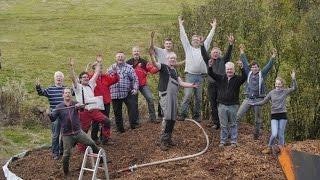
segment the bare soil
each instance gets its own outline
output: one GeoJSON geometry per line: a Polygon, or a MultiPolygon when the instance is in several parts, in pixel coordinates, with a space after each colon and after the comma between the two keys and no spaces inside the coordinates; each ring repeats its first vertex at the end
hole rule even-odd
{"type": "MultiPolygon", "coordinates": [[[[130,165],[146,163],[176,157],[197,153],[204,149],[206,145],[205,139],[201,131],[196,125],[191,122],[176,122],[173,138],[178,145],[165,152],[161,151],[156,144],[161,130],[161,124],[144,123],[142,126],[134,130],[129,130],[121,134],[113,133],[112,138],[116,142],[114,145],[102,146],[106,151],[108,157],[112,162],[108,164],[109,171],[111,179],[198,179],[286,179],[277,160],[276,156],[262,154],[261,152],[266,146],[268,139],[269,133],[265,133],[259,140],[253,140],[253,128],[247,124],[241,124],[239,130],[239,146],[235,148],[227,146],[222,150],[218,148],[219,140],[219,131],[213,131],[204,123],[200,123],[205,127],[210,139],[211,144],[207,152],[204,154],[195,158],[167,163],[138,169],[134,172],[116,173],[119,169],[128,168],[130,165]]],[[[67,178],[63,175],[61,160],[56,161],[52,159],[50,149],[31,151],[29,155],[12,163],[9,168],[22,179],[77,179],[80,171],[83,155],[78,153],[75,147],[70,164],[71,176],[67,178]]],[[[320,154],[320,140],[312,141],[299,142],[290,146],[294,149],[320,154]]],[[[91,179],[91,173],[85,173],[85,179],[91,179]]],[[[103,178],[101,171],[98,175],[103,178]]]]}

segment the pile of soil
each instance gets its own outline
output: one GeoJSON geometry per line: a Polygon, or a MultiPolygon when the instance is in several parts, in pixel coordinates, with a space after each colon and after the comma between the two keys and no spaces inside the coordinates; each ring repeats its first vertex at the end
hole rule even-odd
{"type": "MultiPolygon", "coordinates": [[[[222,150],[218,148],[220,131],[212,131],[205,123],[201,123],[208,133],[211,143],[208,151],[204,154],[195,158],[167,163],[138,169],[134,172],[116,173],[120,169],[126,168],[134,164],[140,164],[192,154],[196,153],[205,148],[206,144],[202,131],[192,122],[187,121],[176,123],[173,139],[178,145],[165,152],[161,151],[157,145],[156,141],[158,140],[161,128],[160,124],[145,123],[137,129],[133,130],[128,130],[121,134],[113,133],[112,138],[116,142],[114,145],[102,146],[106,151],[108,157],[112,162],[108,164],[110,178],[115,179],[286,179],[277,160],[276,156],[262,154],[261,152],[266,146],[268,139],[269,133],[265,133],[259,140],[254,140],[252,135],[254,130],[249,124],[241,124],[239,128],[239,146],[235,148],[227,146],[222,150]]],[[[12,163],[10,168],[15,174],[24,179],[64,179],[61,160],[56,161],[52,159],[50,149],[32,151],[29,155],[12,163]]],[[[77,179],[80,171],[83,155],[78,153],[75,148],[70,163],[71,179],[77,179]]],[[[307,141],[306,147],[302,143],[291,147],[300,150],[320,154],[319,141],[307,141]],[[311,152],[307,147],[311,147],[311,152]]],[[[85,173],[85,179],[91,179],[91,173],[85,173]]],[[[103,178],[102,171],[98,175],[103,178]]]]}

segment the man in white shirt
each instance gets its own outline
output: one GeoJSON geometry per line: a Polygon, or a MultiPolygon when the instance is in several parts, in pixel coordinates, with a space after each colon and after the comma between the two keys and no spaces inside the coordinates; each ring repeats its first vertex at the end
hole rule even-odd
{"type": "MultiPolygon", "coordinates": [[[[83,131],[87,133],[91,125],[91,122],[97,122],[101,123],[103,127],[102,130],[103,140],[103,144],[106,144],[110,138],[110,130],[111,124],[109,119],[98,109],[93,108],[93,109],[89,108],[86,104],[86,103],[91,102],[94,97],[94,89],[96,85],[96,81],[100,73],[100,69],[101,67],[99,62],[96,66],[95,71],[95,72],[91,79],[89,79],[89,76],[87,72],[82,72],[79,76],[79,80],[76,76],[74,70],[74,60],[70,58],[70,73],[72,80],[75,94],[77,102],[82,103],[80,104],[86,105],[84,109],[83,108],[80,112],[80,117],[81,127],[83,131]]],[[[78,144],[78,149],[80,152],[84,152],[86,147],[82,144],[78,144]]]]}
{"type": "MultiPolygon", "coordinates": [[[[192,35],[191,45],[189,41],[183,25],[184,21],[180,15],[178,19],[179,20],[180,36],[181,41],[184,49],[185,55],[185,64],[186,82],[199,84],[199,88],[185,88],[184,93],[184,97],[182,102],[179,116],[179,120],[184,120],[188,115],[189,104],[190,104],[192,94],[194,91],[195,97],[194,96],[195,102],[193,113],[193,117],[192,118],[199,122],[201,121],[201,116],[202,86],[205,76],[207,73],[207,69],[206,64],[203,59],[201,53],[200,45],[201,41],[201,36],[197,35],[192,35]]],[[[216,26],[216,19],[213,19],[211,23],[211,29],[209,34],[204,42],[204,46],[207,51],[212,41],[216,26]]]]}

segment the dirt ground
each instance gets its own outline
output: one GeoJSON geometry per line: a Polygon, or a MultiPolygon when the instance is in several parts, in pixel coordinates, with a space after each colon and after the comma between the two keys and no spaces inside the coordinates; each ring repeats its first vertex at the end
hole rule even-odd
{"type": "MultiPolygon", "coordinates": [[[[196,125],[191,122],[176,122],[173,139],[178,145],[166,152],[162,152],[156,144],[160,133],[160,124],[144,123],[140,128],[133,130],[128,130],[121,134],[113,133],[112,137],[116,144],[102,147],[106,150],[108,158],[112,161],[108,166],[111,179],[215,179],[285,179],[283,172],[274,155],[265,155],[260,152],[266,147],[268,139],[269,133],[265,133],[259,140],[254,141],[252,136],[253,128],[249,125],[245,124],[241,124],[239,130],[239,146],[236,148],[226,147],[222,150],[218,148],[219,140],[219,131],[211,131],[204,122],[202,124],[206,129],[211,143],[207,152],[199,157],[141,168],[133,172],[116,173],[119,169],[128,168],[130,165],[146,163],[176,157],[192,154],[199,152],[206,147],[206,142],[202,132],[196,125]]],[[[13,172],[24,179],[65,179],[62,170],[62,165],[61,160],[56,161],[51,158],[51,154],[49,149],[32,151],[28,156],[13,162],[10,168],[13,172]]],[[[320,155],[320,141],[309,141],[298,142],[289,146],[295,149],[313,153],[320,155]]],[[[78,179],[83,156],[74,149],[70,165],[71,176],[67,179],[78,179]]],[[[85,179],[91,179],[91,173],[85,173],[85,179]]],[[[99,176],[103,178],[102,174],[100,171],[99,176]]]]}

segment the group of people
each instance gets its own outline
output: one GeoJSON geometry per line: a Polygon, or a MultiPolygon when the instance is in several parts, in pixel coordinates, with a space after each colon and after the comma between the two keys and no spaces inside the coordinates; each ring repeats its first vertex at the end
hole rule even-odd
{"type": "Polygon", "coordinates": [[[185,60],[177,63],[177,56],[173,51],[173,41],[169,38],[164,39],[164,49],[154,46],[154,32],[151,33],[151,39],[149,51],[151,60],[147,61],[140,56],[140,47],[132,47],[132,58],[126,61],[125,53],[120,51],[116,53],[115,62],[104,73],[102,63],[103,59],[101,55],[97,55],[95,62],[88,64],[86,70],[77,76],[74,70],[75,60],[70,58],[70,73],[72,81],[72,89],[63,85],[64,76],[62,72],[58,71],[54,74],[55,85],[43,89],[37,79],[36,88],[39,95],[48,97],[50,105],[50,111],[49,115],[52,122],[52,148],[53,158],[58,159],[63,153],[63,168],[66,175],[69,171],[69,162],[71,149],[76,143],[79,151],[84,152],[86,145],[91,146],[94,152],[98,151],[97,143],[113,144],[110,135],[111,122],[109,118],[111,102],[113,108],[117,133],[125,132],[122,107],[123,103],[127,106],[130,128],[134,129],[140,126],[140,120],[138,104],[138,91],[142,94],[147,101],[149,116],[149,121],[157,123],[162,120],[162,131],[160,137],[160,149],[164,151],[175,145],[172,136],[176,119],[183,121],[187,116],[193,94],[195,103],[191,118],[201,123],[201,112],[202,92],[206,77],[208,74],[208,92],[214,129],[220,129],[220,142],[219,147],[223,148],[227,143],[229,136],[232,147],[236,147],[238,142],[238,123],[251,106],[254,110],[255,124],[254,139],[258,139],[261,134],[261,105],[271,100],[272,104],[271,111],[271,126],[272,133],[268,147],[264,152],[268,154],[275,143],[275,138],[279,137],[279,145],[284,145],[284,134],[287,118],[285,101],[288,94],[296,89],[295,73],[291,73],[292,81],[292,88],[284,89],[284,79],[276,78],[275,89],[267,94],[265,80],[275,61],[277,53],[273,48],[269,62],[260,70],[258,62],[249,63],[245,53],[245,47],[240,44],[240,59],[237,63],[241,70],[241,75],[235,75],[235,64],[231,62],[231,57],[235,39],[231,33],[228,37],[228,47],[226,53],[223,57],[220,48],[214,46],[208,55],[208,53],[217,24],[215,18],[210,22],[211,28],[206,39],[198,35],[193,35],[190,43],[184,28],[184,20],[179,16],[180,39],[185,53],[185,60]],[[158,119],[156,115],[153,96],[147,82],[147,75],[159,73],[158,92],[159,96],[158,119]],[[178,108],[178,94],[179,86],[184,87],[184,96],[180,108],[178,108]],[[240,106],[239,96],[241,85],[245,83],[245,98],[240,106]],[[185,65],[185,80],[184,82],[175,67],[185,65]],[[91,129],[91,138],[85,134],[91,129]],[[71,99],[74,93],[76,101],[71,99]],[[100,136],[97,135],[100,129],[100,136]],[[58,137],[62,133],[62,138],[58,137]]]}

